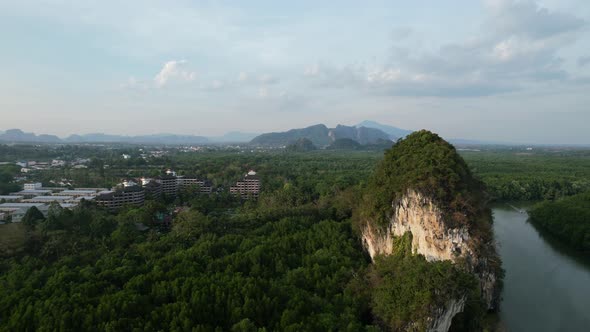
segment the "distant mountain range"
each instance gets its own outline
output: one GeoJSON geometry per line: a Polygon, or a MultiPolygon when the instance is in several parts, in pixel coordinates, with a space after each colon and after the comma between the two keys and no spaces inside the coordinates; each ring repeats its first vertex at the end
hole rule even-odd
{"type": "Polygon", "coordinates": [[[230,143],[235,142],[233,143],[247,142],[251,141],[251,140],[260,134],[256,133],[248,133],[236,131],[232,131],[227,133],[222,136],[212,137],[208,137],[209,142],[230,143]]]}
{"type": "Polygon", "coordinates": [[[354,140],[360,144],[368,144],[375,143],[381,140],[396,140],[397,137],[386,133],[379,129],[373,128],[338,125],[334,128],[329,128],[323,124],[319,124],[308,127],[299,129],[294,129],[284,132],[276,132],[263,134],[252,139],[251,144],[262,145],[285,146],[291,144],[300,139],[305,138],[309,140],[315,145],[319,147],[327,146],[336,140],[345,138],[354,140]]]}
{"type": "Polygon", "coordinates": [[[412,133],[414,131],[399,128],[392,126],[381,124],[374,121],[366,120],[356,125],[356,127],[362,127],[373,128],[378,129],[392,136],[392,137],[403,138],[408,135],[412,133]]]}
{"type": "Polygon", "coordinates": [[[94,133],[81,135],[75,134],[65,138],[60,138],[54,135],[47,135],[43,134],[37,135],[33,133],[26,133],[19,129],[11,129],[4,131],[0,131],[0,142],[50,143],[119,143],[142,144],[166,144],[170,145],[187,144],[224,143],[237,142],[247,142],[258,135],[252,133],[230,132],[222,136],[214,137],[210,137],[187,135],[164,134],[146,135],[133,136],[113,135],[98,133],[94,133]]]}
{"type": "MultiPolygon", "coordinates": [[[[249,143],[259,145],[285,146],[294,143],[299,139],[306,138],[318,147],[326,147],[339,139],[351,139],[362,145],[373,144],[382,144],[384,140],[396,140],[404,137],[411,133],[411,130],[403,129],[369,120],[365,120],[354,126],[339,125],[334,128],[329,128],[322,124],[314,125],[309,127],[280,132],[260,134],[235,131],[229,132],[221,136],[213,136],[209,137],[189,135],[162,134],[131,136],[103,134],[105,133],[76,134],[63,138],[54,135],[27,133],[19,129],[11,129],[0,132],[0,142],[65,144],[72,143],[116,143],[141,144],[190,145],[224,143],[249,143]]],[[[510,145],[512,143],[484,141],[456,138],[457,139],[446,139],[454,145],[510,145]]]]}

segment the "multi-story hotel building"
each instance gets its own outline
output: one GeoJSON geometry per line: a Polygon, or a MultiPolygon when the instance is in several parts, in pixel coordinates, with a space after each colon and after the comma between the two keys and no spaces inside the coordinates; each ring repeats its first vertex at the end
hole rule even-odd
{"type": "Polygon", "coordinates": [[[178,191],[178,183],[176,175],[168,174],[159,177],[154,180],[162,185],[162,194],[169,196],[176,196],[178,191]]]}
{"type": "Polygon", "coordinates": [[[154,199],[161,197],[162,193],[162,184],[159,183],[155,181],[149,181],[143,185],[144,188],[146,193],[146,197],[154,199]]]}
{"type": "Polygon", "coordinates": [[[118,188],[116,190],[108,192],[104,192],[96,196],[95,200],[97,204],[106,208],[112,211],[118,210],[124,206],[130,205],[131,206],[140,206],[144,204],[145,198],[145,193],[144,189],[138,186],[130,186],[126,187],[118,188]]]}
{"type": "Polygon", "coordinates": [[[177,176],[177,182],[179,190],[184,189],[191,187],[198,187],[201,194],[212,194],[212,185],[210,181],[200,179],[196,177],[192,176],[177,176]]]}
{"type": "Polygon", "coordinates": [[[241,181],[236,182],[235,186],[230,187],[230,194],[238,195],[244,198],[257,198],[260,192],[261,186],[259,177],[255,171],[251,170],[245,176],[241,181]]]}

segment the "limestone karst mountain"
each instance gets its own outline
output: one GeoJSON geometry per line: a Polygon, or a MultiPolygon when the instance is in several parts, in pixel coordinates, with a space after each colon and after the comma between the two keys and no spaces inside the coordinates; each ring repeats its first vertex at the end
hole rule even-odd
{"type": "Polygon", "coordinates": [[[315,145],[319,147],[324,147],[329,145],[339,139],[351,139],[361,144],[370,144],[378,142],[381,140],[395,140],[396,138],[378,129],[373,128],[338,125],[334,128],[329,128],[323,124],[319,124],[304,128],[294,129],[284,132],[265,133],[254,138],[250,143],[258,145],[273,145],[278,146],[291,144],[299,139],[304,138],[308,139],[315,145]]]}
{"type": "MultiPolygon", "coordinates": [[[[490,211],[486,207],[486,197],[483,184],[474,178],[466,164],[451,145],[435,134],[423,130],[411,134],[397,143],[385,153],[384,159],[378,166],[367,187],[357,220],[358,229],[364,246],[375,264],[373,276],[374,283],[373,288],[381,291],[375,300],[375,312],[389,328],[411,330],[417,326],[434,331],[447,331],[456,315],[462,312],[497,310],[502,273],[501,263],[494,246],[490,211]],[[404,299],[388,294],[382,284],[394,275],[391,271],[401,271],[398,264],[407,259],[415,260],[415,264],[422,266],[424,276],[432,274],[437,283],[423,285],[406,294],[427,294],[426,298],[404,299]],[[390,313],[383,308],[395,308],[404,301],[409,301],[417,307],[429,309],[419,314],[408,313],[405,321],[399,321],[400,313],[390,313]],[[446,271],[443,277],[437,271],[446,271]],[[476,309],[470,306],[477,302],[476,309]],[[388,264],[393,268],[383,268],[388,264]]],[[[391,285],[404,282],[403,275],[392,278],[391,285]]]]}

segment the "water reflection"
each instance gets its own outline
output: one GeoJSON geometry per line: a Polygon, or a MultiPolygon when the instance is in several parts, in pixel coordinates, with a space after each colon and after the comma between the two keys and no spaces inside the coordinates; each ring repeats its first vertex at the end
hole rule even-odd
{"type": "MultiPolygon", "coordinates": [[[[498,249],[502,258],[506,275],[504,285],[502,306],[500,316],[508,331],[590,331],[590,262],[582,256],[565,247],[546,234],[542,234],[527,221],[529,215],[520,212],[507,205],[493,206],[494,220],[494,228],[498,242],[498,249]]],[[[523,205],[517,205],[518,208],[528,208],[523,205]]]]}

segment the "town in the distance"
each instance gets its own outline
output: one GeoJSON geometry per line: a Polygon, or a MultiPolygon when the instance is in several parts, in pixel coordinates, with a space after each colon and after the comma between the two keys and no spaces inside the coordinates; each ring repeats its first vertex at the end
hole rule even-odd
{"type": "MultiPolygon", "coordinates": [[[[146,199],[159,199],[163,197],[173,199],[178,195],[179,191],[194,190],[196,194],[210,195],[214,193],[214,189],[210,181],[200,179],[194,176],[177,175],[173,170],[167,170],[164,175],[153,178],[126,179],[111,189],[101,188],[89,188],[45,187],[39,182],[27,182],[23,184],[23,190],[5,195],[0,195],[0,222],[7,220],[14,222],[20,222],[22,218],[30,208],[34,207],[46,215],[51,204],[58,204],[63,208],[73,208],[83,201],[94,201],[97,205],[114,212],[126,206],[142,206],[146,199]]],[[[244,199],[257,199],[261,187],[259,178],[254,170],[249,170],[245,176],[228,189],[230,193],[244,199]]],[[[38,164],[34,161],[25,164],[21,162],[18,164],[25,166],[38,164]]],[[[62,165],[55,160],[51,163],[62,165]]]]}

